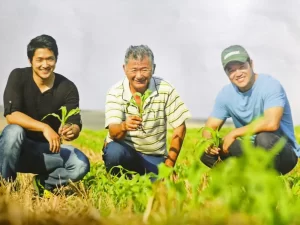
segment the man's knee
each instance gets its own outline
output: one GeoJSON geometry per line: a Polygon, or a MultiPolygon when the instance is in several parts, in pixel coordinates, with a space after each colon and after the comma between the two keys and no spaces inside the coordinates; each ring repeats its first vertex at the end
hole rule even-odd
{"type": "Polygon", "coordinates": [[[4,138],[6,142],[9,141],[14,142],[20,139],[24,139],[25,135],[25,130],[21,126],[13,124],[10,124],[5,127],[2,133],[2,138],[4,138]]]}
{"type": "Polygon", "coordinates": [[[115,141],[108,143],[103,152],[103,158],[107,172],[118,173],[119,169],[116,168],[111,171],[113,167],[118,166],[128,167],[129,166],[127,161],[130,161],[130,154],[127,154],[128,149],[123,145],[117,142],[113,142],[115,141]]]}
{"type": "Polygon", "coordinates": [[[72,152],[73,156],[70,156],[68,164],[69,164],[68,167],[73,169],[70,172],[70,180],[74,182],[81,180],[90,170],[90,164],[89,160],[85,154],[78,149],[74,148],[73,148],[71,152],[72,152]]]}
{"type": "Polygon", "coordinates": [[[255,145],[263,148],[267,150],[271,149],[274,145],[279,139],[279,137],[273,133],[271,132],[261,132],[256,135],[255,141],[255,145]]]}
{"type": "Polygon", "coordinates": [[[126,147],[120,144],[121,143],[114,142],[109,142],[104,150],[103,159],[106,164],[110,164],[119,165],[121,162],[122,158],[124,158],[126,150],[126,147]]]}
{"type": "Polygon", "coordinates": [[[211,168],[214,166],[218,159],[218,157],[213,155],[210,155],[204,152],[201,156],[200,159],[201,162],[207,166],[211,168]]]}
{"type": "Polygon", "coordinates": [[[9,157],[14,155],[12,154],[17,154],[20,152],[21,148],[25,138],[25,131],[21,126],[12,124],[5,127],[2,133],[1,141],[2,147],[1,149],[4,151],[2,157],[9,157]],[[13,150],[17,150],[17,152],[15,151],[13,150]]]}

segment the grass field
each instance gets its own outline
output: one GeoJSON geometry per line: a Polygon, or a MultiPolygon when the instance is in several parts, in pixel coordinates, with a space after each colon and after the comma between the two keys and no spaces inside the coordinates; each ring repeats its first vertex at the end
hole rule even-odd
{"type": "MultiPolygon", "coordinates": [[[[101,157],[101,151],[106,131],[102,130],[98,131],[84,130],[79,139],[71,143],[83,150],[89,157],[92,163],[91,171],[82,181],[59,190],[58,194],[49,199],[36,198],[31,183],[32,174],[19,174],[17,182],[10,184],[3,184],[0,188],[0,224],[130,224],[283,224],[299,224],[300,197],[300,170],[297,166],[291,173],[280,177],[269,165],[272,155],[245,145],[246,155],[238,160],[234,159],[220,165],[212,171],[199,162],[199,156],[203,150],[199,147],[198,140],[199,134],[198,129],[188,129],[182,150],[175,169],[177,176],[175,181],[170,178],[173,171],[160,165],[160,173],[156,182],[151,183],[149,177],[136,175],[130,180],[125,180],[125,173],[120,179],[109,175],[105,171],[101,157]],[[257,154],[252,154],[254,150],[257,154]]],[[[300,140],[300,127],[296,127],[297,140],[300,140]]],[[[226,128],[220,135],[224,135],[231,128],[226,128]]],[[[168,132],[169,138],[172,132],[168,132]]]]}

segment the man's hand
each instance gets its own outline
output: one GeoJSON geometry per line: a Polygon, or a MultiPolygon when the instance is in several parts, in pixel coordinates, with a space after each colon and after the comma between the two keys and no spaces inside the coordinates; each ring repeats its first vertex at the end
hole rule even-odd
{"type": "Polygon", "coordinates": [[[116,141],[121,140],[122,140],[125,138],[127,131],[136,131],[142,124],[142,118],[136,115],[132,116],[128,116],[125,121],[120,122],[122,123],[114,124],[110,124],[108,128],[109,128],[109,134],[112,139],[116,141]]]}
{"type": "Polygon", "coordinates": [[[138,116],[128,116],[124,122],[124,129],[127,131],[133,131],[137,130],[142,123],[142,118],[141,118],[138,116]]]}
{"type": "Polygon", "coordinates": [[[232,131],[226,135],[223,139],[223,144],[222,149],[225,154],[228,154],[229,152],[229,148],[236,139],[237,137],[235,133],[235,130],[232,131]]]}
{"type": "Polygon", "coordinates": [[[80,133],[80,129],[78,125],[74,124],[65,124],[64,126],[59,128],[59,132],[58,132],[62,139],[67,141],[71,141],[78,137],[79,133],[80,133]]]}
{"type": "Polygon", "coordinates": [[[219,155],[220,149],[219,147],[211,146],[212,147],[208,147],[205,151],[207,154],[212,155],[219,155]]]}
{"type": "Polygon", "coordinates": [[[54,153],[58,153],[60,150],[60,146],[61,142],[60,141],[60,137],[49,125],[45,125],[42,132],[43,132],[44,137],[46,138],[49,143],[49,150],[54,153]]]}

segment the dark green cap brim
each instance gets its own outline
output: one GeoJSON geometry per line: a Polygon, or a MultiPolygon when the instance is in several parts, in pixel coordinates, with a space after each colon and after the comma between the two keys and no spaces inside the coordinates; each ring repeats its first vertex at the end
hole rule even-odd
{"type": "Polygon", "coordinates": [[[240,55],[234,55],[231,57],[229,57],[221,63],[223,63],[223,68],[225,69],[227,65],[231,62],[238,62],[245,63],[247,61],[248,57],[248,55],[244,55],[238,54],[240,55]]]}

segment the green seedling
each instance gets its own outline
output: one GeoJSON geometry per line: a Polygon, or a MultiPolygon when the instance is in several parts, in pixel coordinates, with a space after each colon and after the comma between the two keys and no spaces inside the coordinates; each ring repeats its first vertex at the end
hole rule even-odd
{"type": "MultiPolygon", "coordinates": [[[[144,94],[139,93],[141,92],[136,92],[133,94],[133,98],[131,99],[130,104],[135,106],[137,107],[139,112],[139,117],[140,115],[141,119],[144,113],[144,104],[146,100],[151,94],[152,93],[151,90],[147,89],[144,94]]],[[[144,133],[146,133],[144,129],[142,124],[140,127],[144,133]]]]}
{"type": "MultiPolygon", "coordinates": [[[[201,135],[201,137],[198,143],[200,149],[206,150],[206,149],[210,147],[214,147],[219,148],[222,144],[223,142],[219,132],[219,129],[213,130],[212,128],[206,127],[202,127],[199,131],[201,135]],[[209,132],[211,137],[210,138],[206,138],[203,136],[203,132],[209,132]]],[[[218,158],[219,161],[221,161],[220,156],[218,158]]]]}
{"type": "MultiPolygon", "coordinates": [[[[80,113],[80,109],[78,107],[74,109],[71,109],[68,113],[67,110],[66,106],[62,106],[59,110],[61,110],[61,116],[55,113],[50,113],[46,115],[42,118],[42,121],[48,117],[49,116],[53,116],[57,118],[61,123],[61,127],[65,126],[68,119],[68,118],[72,116],[80,113]]],[[[61,137],[61,141],[62,143],[62,139],[61,137]]]]}

